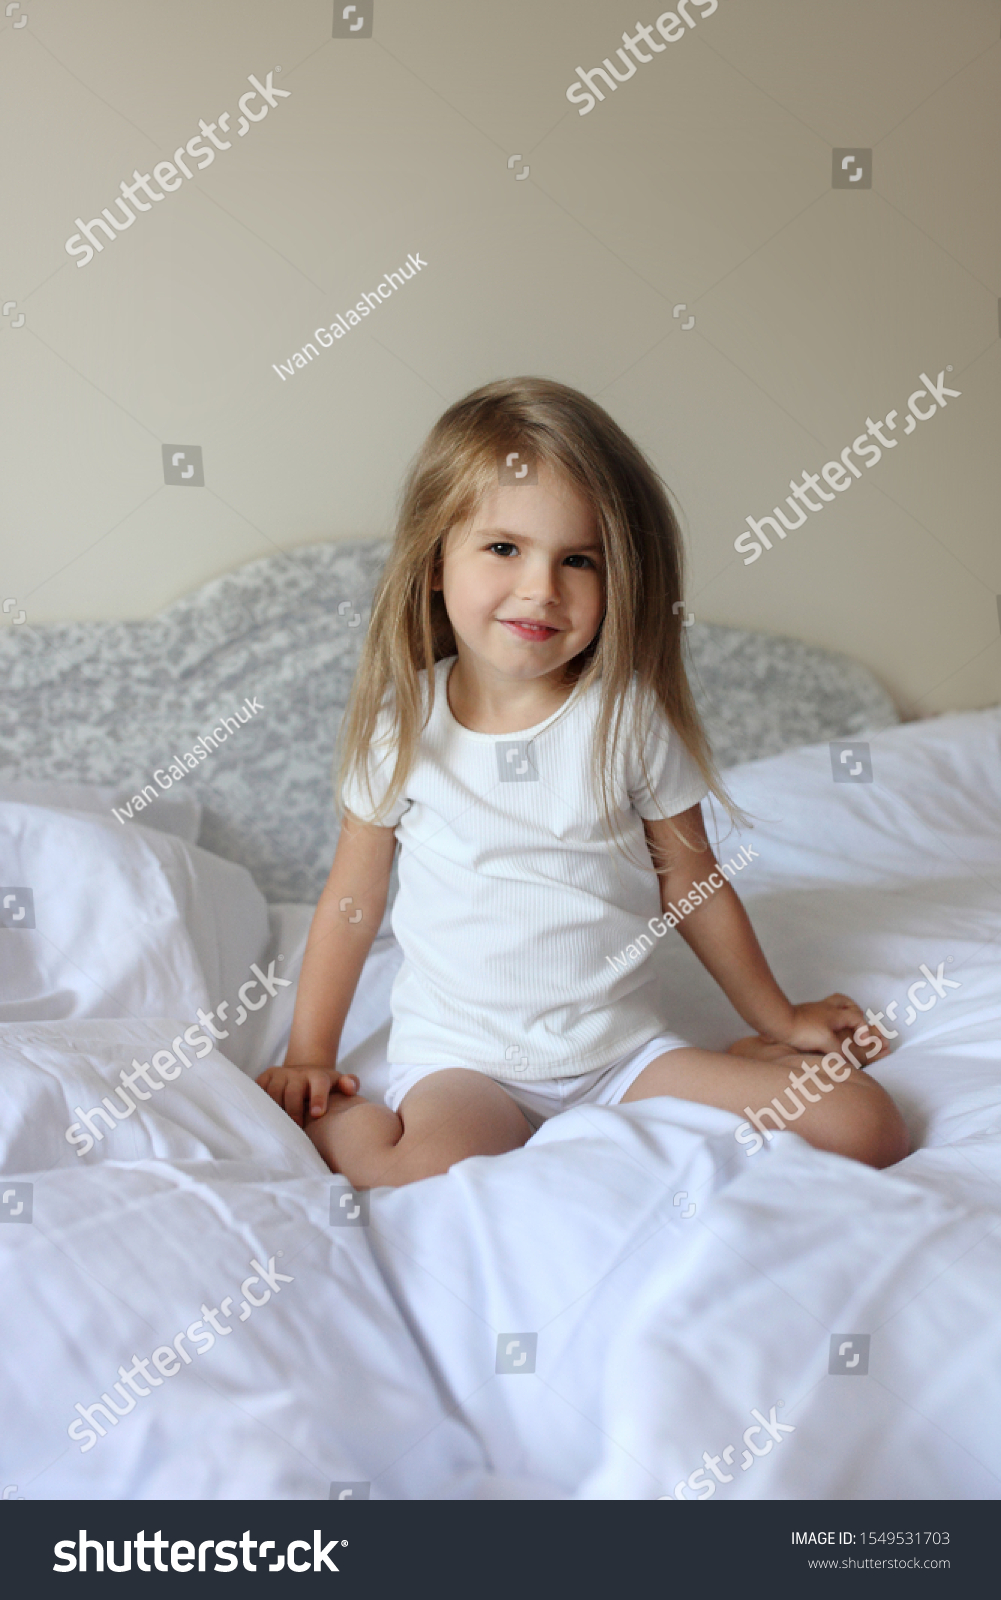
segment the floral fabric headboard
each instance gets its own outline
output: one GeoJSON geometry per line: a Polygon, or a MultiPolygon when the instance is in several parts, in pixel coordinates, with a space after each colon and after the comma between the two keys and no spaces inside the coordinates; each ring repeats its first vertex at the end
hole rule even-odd
{"type": "MultiPolygon", "coordinates": [[[[189,794],[203,805],[200,845],[248,867],[269,901],[316,901],[328,872],[338,829],[331,799],[330,771],[335,735],[356,665],[371,593],[387,549],[385,543],[321,543],[258,560],[206,584],[148,621],[6,626],[0,628],[0,780],[66,781],[114,787],[139,821],[162,793],[189,794]]],[[[688,633],[695,688],[721,768],[800,744],[856,735],[899,721],[889,698],[868,670],[844,657],[785,639],[695,622],[688,633]]]]}

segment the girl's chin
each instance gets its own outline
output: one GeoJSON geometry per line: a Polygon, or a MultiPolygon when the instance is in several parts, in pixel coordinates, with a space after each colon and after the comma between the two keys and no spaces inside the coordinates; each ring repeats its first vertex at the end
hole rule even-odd
{"type": "Polygon", "coordinates": [[[498,648],[496,640],[491,648],[479,648],[465,644],[460,645],[461,651],[476,662],[482,668],[486,668],[514,681],[527,681],[545,676],[551,676],[567,665],[561,654],[554,658],[551,652],[542,647],[533,647],[512,639],[509,646],[498,648]]]}

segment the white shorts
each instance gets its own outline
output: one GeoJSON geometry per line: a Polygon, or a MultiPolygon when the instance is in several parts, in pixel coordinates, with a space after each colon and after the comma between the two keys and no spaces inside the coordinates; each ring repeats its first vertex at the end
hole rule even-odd
{"type": "MultiPolygon", "coordinates": [[[[657,1057],[671,1051],[692,1047],[689,1042],[677,1036],[661,1034],[637,1051],[606,1067],[576,1076],[526,1082],[515,1077],[495,1079],[517,1103],[534,1131],[552,1115],[579,1105],[613,1106],[618,1104],[640,1073],[657,1057]]],[[[396,1112],[408,1092],[423,1078],[448,1068],[437,1065],[422,1065],[390,1064],[390,1081],[383,1100],[390,1110],[396,1112]]],[[[477,1067],[464,1067],[459,1070],[484,1071],[477,1067]]]]}

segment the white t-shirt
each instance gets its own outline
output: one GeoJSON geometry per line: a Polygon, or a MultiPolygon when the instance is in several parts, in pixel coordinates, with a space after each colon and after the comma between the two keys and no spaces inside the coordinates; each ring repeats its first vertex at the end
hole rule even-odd
{"type": "MultiPolygon", "coordinates": [[[[650,786],[644,782],[638,748],[620,751],[611,796],[627,860],[604,831],[591,771],[600,686],[578,687],[553,716],[519,733],[481,733],[460,726],[449,709],[446,686],[455,656],[436,663],[434,707],[402,795],[390,810],[379,813],[395,755],[379,728],[369,758],[375,809],[355,776],[344,786],[343,805],[359,819],[394,827],[400,844],[399,889],[391,921],[405,958],[394,985],[388,1060],[396,1065],[475,1066],[490,1076],[528,1081],[573,1076],[611,1064],[663,1032],[665,1021],[647,955],[620,972],[610,963],[661,910],[659,890],[640,820],[675,815],[705,797],[708,785],[659,710],[648,725],[645,754],[650,786]]],[[[634,687],[628,712],[635,717],[639,697],[634,687]]]]}

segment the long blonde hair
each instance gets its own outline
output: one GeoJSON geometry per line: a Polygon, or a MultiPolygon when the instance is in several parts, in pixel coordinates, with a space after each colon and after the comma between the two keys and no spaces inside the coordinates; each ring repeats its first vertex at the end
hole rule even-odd
{"type": "Polygon", "coordinates": [[[567,668],[570,681],[600,683],[600,706],[594,743],[594,778],[606,825],[611,817],[610,773],[622,738],[624,709],[634,676],[650,714],[660,708],[730,819],[741,820],[720,780],[688,680],[683,659],[683,549],[680,527],[661,478],[639,449],[600,405],[580,392],[553,381],[525,376],[486,384],[449,407],[433,427],[404,481],[394,542],[375,593],[369,627],[341,731],[337,794],[350,773],[359,776],[373,803],[368,757],[381,710],[388,711],[397,758],[378,809],[386,811],[402,792],[435,698],[434,663],[457,652],[441,592],[431,587],[450,529],[471,517],[484,494],[497,483],[497,462],[515,448],[552,468],[575,487],[593,508],[604,550],[605,614],[593,642],[567,668]]]}

